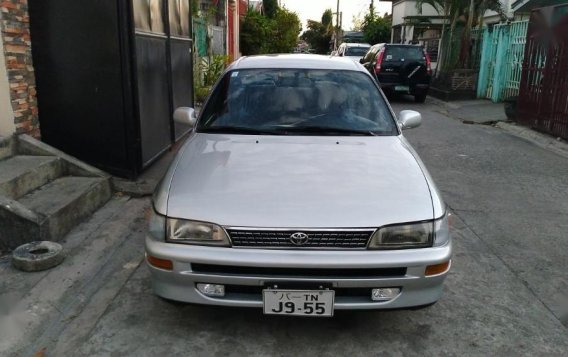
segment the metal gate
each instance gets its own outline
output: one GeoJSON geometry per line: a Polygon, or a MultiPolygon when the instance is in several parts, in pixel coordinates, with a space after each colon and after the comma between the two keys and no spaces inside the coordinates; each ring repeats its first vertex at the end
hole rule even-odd
{"type": "Polygon", "coordinates": [[[530,24],[528,30],[525,58],[523,64],[518,106],[517,122],[568,140],[568,5],[558,6],[535,10],[531,13],[530,24]]]}
{"type": "Polygon", "coordinates": [[[518,95],[521,77],[522,67],[522,63],[524,54],[528,21],[518,21],[508,24],[501,24],[495,25],[491,28],[487,27],[484,28],[481,60],[477,97],[490,99],[495,102],[501,101],[509,97],[518,95]]]}

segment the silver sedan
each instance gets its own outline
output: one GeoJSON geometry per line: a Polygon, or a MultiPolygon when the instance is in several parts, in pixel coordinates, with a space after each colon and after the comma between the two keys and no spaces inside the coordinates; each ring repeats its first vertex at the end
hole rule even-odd
{"type": "Polygon", "coordinates": [[[310,316],[332,316],[335,309],[384,309],[428,306],[436,302],[442,294],[443,282],[450,268],[451,243],[446,206],[424,165],[402,134],[402,130],[418,126],[421,121],[420,113],[402,110],[397,119],[377,84],[362,66],[348,59],[310,55],[279,55],[242,58],[231,65],[213,90],[198,118],[192,108],[178,108],[174,114],[175,121],[194,125],[194,129],[167,172],[153,197],[153,210],[146,239],[146,256],[156,294],[167,299],[202,304],[263,308],[264,313],[310,316]]]}

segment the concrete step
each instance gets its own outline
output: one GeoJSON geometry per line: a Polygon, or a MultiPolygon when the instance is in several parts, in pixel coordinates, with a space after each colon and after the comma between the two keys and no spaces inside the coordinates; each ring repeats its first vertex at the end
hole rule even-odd
{"type": "Polygon", "coordinates": [[[4,196],[11,199],[16,199],[65,174],[65,163],[59,158],[55,156],[38,156],[16,155],[0,161],[0,196],[4,196]]]}
{"type": "Polygon", "coordinates": [[[4,159],[13,155],[15,150],[15,139],[14,141],[12,137],[1,137],[0,135],[0,160],[4,159]]]}
{"type": "Polygon", "coordinates": [[[73,350],[83,342],[127,280],[145,258],[143,245],[145,223],[140,218],[150,206],[149,199],[139,199],[131,200],[125,196],[113,198],[83,223],[74,228],[61,242],[67,254],[65,261],[60,265],[47,271],[31,273],[21,272],[12,267],[8,259],[0,259],[0,329],[0,356],[34,356],[37,351],[47,347],[46,356],[78,356],[77,351],[73,350]]]}
{"type": "Polygon", "coordinates": [[[57,241],[62,239],[70,230],[109,200],[111,196],[110,182],[108,178],[94,177],[84,177],[64,176],[56,179],[18,199],[19,203],[42,218],[41,229],[42,239],[57,241]]]}

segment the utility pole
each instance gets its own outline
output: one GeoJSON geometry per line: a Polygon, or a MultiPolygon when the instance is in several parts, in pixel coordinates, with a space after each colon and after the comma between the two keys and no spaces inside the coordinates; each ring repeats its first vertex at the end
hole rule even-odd
{"type": "Polygon", "coordinates": [[[336,19],[335,39],[334,42],[334,50],[337,50],[338,45],[338,41],[340,29],[340,24],[339,19],[340,15],[339,10],[340,0],[337,0],[336,19]]]}

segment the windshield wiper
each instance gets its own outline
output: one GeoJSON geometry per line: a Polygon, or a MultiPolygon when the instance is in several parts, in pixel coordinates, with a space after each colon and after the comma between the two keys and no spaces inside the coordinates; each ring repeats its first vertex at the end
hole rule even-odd
{"type": "Polygon", "coordinates": [[[216,126],[212,127],[200,128],[196,132],[207,133],[234,134],[257,135],[282,135],[282,132],[268,130],[251,128],[247,127],[227,126],[216,126]]]}
{"type": "Polygon", "coordinates": [[[364,130],[343,128],[320,126],[300,126],[296,127],[295,126],[291,127],[278,127],[278,130],[287,133],[310,134],[335,135],[346,135],[369,136],[376,136],[390,134],[390,132],[383,132],[368,130],[364,130]]]}

